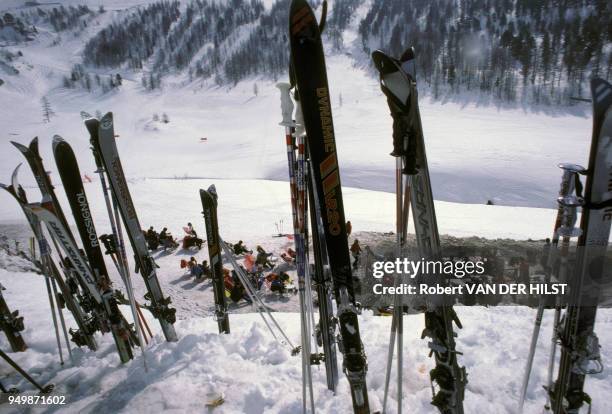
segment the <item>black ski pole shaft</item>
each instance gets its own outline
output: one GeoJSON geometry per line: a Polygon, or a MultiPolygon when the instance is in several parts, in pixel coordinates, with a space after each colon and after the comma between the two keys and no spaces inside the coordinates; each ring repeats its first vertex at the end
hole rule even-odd
{"type": "Polygon", "coordinates": [[[45,393],[49,392],[49,386],[43,387],[36,381],[24,370],[2,350],[0,350],[0,357],[1,357],[18,372],[29,382],[37,388],[40,392],[45,393]]]}

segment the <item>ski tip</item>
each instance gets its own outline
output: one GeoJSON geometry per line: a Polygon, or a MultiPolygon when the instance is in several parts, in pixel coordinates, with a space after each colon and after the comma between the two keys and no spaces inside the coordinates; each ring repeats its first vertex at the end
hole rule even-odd
{"type": "Polygon", "coordinates": [[[591,90],[593,99],[593,103],[594,107],[602,107],[606,108],[612,104],[612,85],[604,79],[600,78],[593,78],[591,81],[591,90]]]}
{"type": "Polygon", "coordinates": [[[10,141],[10,143],[14,146],[20,151],[23,153],[25,153],[28,151],[28,147],[18,142],[14,141],[10,141]]]}
{"type": "Polygon", "coordinates": [[[374,64],[376,68],[381,76],[387,74],[398,71],[397,64],[394,63],[395,60],[383,51],[379,49],[373,52],[371,56],[374,64]]]}
{"type": "Polygon", "coordinates": [[[96,118],[89,118],[84,120],[84,123],[90,135],[91,136],[92,136],[96,135],[99,127],[100,121],[96,118]]]}
{"type": "Polygon", "coordinates": [[[108,112],[100,119],[99,123],[99,127],[103,129],[109,129],[113,127],[113,114],[112,112],[108,112]]]}
{"type": "Polygon", "coordinates": [[[404,63],[405,62],[415,59],[416,53],[415,55],[415,50],[413,46],[410,46],[403,52],[400,58],[400,62],[404,63]]]}
{"type": "Polygon", "coordinates": [[[52,139],[52,145],[54,150],[59,145],[66,142],[62,137],[58,135],[54,135],[52,139]]]}
{"type": "Polygon", "coordinates": [[[309,29],[313,29],[319,35],[319,26],[311,6],[306,0],[292,0],[290,5],[289,20],[289,31],[291,38],[302,33],[308,33],[310,37],[312,34],[309,29]]]}
{"type": "Polygon", "coordinates": [[[38,154],[38,150],[39,140],[37,136],[30,141],[30,142],[29,146],[30,150],[38,154]]]}

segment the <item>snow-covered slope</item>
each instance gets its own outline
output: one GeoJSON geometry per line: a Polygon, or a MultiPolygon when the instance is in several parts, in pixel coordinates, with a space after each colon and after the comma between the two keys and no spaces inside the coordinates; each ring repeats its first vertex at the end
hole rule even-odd
{"type": "MultiPolygon", "coordinates": [[[[83,170],[90,173],[94,169],[92,157],[87,154],[88,138],[79,116],[81,109],[92,113],[114,111],[120,151],[130,161],[123,164],[131,178],[158,177],[251,178],[286,180],[284,142],[281,128],[278,92],[270,80],[253,78],[228,88],[197,80],[190,82],[186,74],[169,76],[161,90],[147,92],[141,84],[142,72],[121,70],[123,85],[107,94],[63,88],[61,80],[80,59],[80,51],[91,35],[141,2],[112,2],[106,5],[107,12],[97,16],[78,37],[63,32],[60,44],[54,45],[55,35],[42,27],[35,41],[6,48],[24,54],[12,63],[21,73],[17,76],[4,76],[6,82],[0,89],[0,120],[6,133],[0,140],[0,177],[7,177],[16,163],[16,153],[8,143],[8,139],[24,142],[37,135],[42,139],[43,158],[50,160],[52,134],[60,134],[76,147],[83,170]],[[40,98],[47,95],[55,115],[48,124],[42,122],[40,98]],[[151,119],[167,113],[170,122],[166,124],[151,119]],[[253,95],[257,83],[258,96],[253,95]]],[[[480,204],[490,199],[497,204],[544,207],[553,207],[560,175],[555,165],[560,162],[586,163],[591,128],[588,106],[584,105],[573,114],[566,110],[506,109],[495,106],[452,102],[433,102],[425,95],[420,102],[435,199],[480,204]]],[[[347,55],[330,53],[327,61],[343,185],[392,192],[391,123],[385,99],[367,68],[353,66],[356,60],[347,55]]],[[[356,51],[356,25],[359,19],[346,32],[345,41],[349,50],[356,51]]],[[[104,77],[118,70],[87,69],[104,77]]],[[[54,172],[54,164],[48,160],[47,167],[54,172]]]]}
{"type": "MultiPolygon", "coordinates": [[[[74,349],[75,364],[67,362],[63,368],[59,366],[48,306],[45,302],[44,284],[40,276],[24,273],[10,274],[0,268],[0,282],[8,287],[5,295],[11,308],[18,308],[25,318],[26,329],[24,336],[30,348],[26,353],[10,354],[40,382],[56,384],[55,395],[66,395],[68,405],[47,407],[43,412],[87,413],[204,412],[208,392],[223,392],[226,401],[212,413],[295,413],[301,410],[301,375],[299,358],[290,356],[288,349],[275,341],[256,314],[231,314],[230,319],[232,334],[218,335],[214,319],[195,317],[177,322],[178,343],[165,343],[156,323],[151,319],[150,324],[157,334],[147,353],[148,372],[144,372],[142,356],[120,367],[111,336],[98,337],[101,347],[99,352],[74,349]]],[[[464,353],[459,361],[467,367],[469,384],[466,391],[465,411],[471,413],[515,414],[523,366],[527,352],[535,311],[526,307],[493,307],[460,307],[457,311],[464,326],[459,332],[457,349],[464,353]]],[[[424,326],[422,314],[404,317],[404,411],[433,414],[438,411],[429,404],[431,396],[429,373],[432,363],[428,356],[427,341],[418,339],[424,326]]],[[[368,385],[372,410],[380,409],[384,390],[384,374],[390,318],[373,316],[367,311],[359,319],[369,364],[368,385]]],[[[526,404],[526,413],[540,413],[545,399],[541,385],[545,383],[552,313],[546,312],[526,404]]],[[[324,368],[313,370],[317,410],[326,413],[349,413],[351,405],[347,382],[342,375],[336,397],[326,390],[324,368]]],[[[593,413],[602,414],[612,410],[608,396],[612,391],[612,383],[605,372],[588,378],[585,389],[593,398],[593,413]]],[[[611,348],[604,345],[612,343],[612,312],[604,309],[599,316],[596,327],[602,346],[602,359],[608,362],[612,357],[611,348]]],[[[299,340],[299,316],[294,313],[276,313],[276,317],[293,342],[299,340]]],[[[29,386],[4,365],[0,365],[4,386],[18,386],[29,391],[29,386]]],[[[1,412],[10,413],[24,412],[22,408],[4,405],[1,412]]],[[[390,400],[389,413],[395,412],[396,401],[390,400]]],[[[0,335],[0,347],[7,349],[6,339],[0,335]]],[[[391,382],[391,396],[395,395],[395,381],[391,382]]]]}

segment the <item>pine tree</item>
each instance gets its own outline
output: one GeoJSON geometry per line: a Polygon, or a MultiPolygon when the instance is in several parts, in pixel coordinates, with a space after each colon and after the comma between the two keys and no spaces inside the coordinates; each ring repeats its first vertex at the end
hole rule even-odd
{"type": "Polygon", "coordinates": [[[41,99],[42,108],[43,122],[48,123],[50,122],[52,116],[56,115],[55,114],[51,107],[51,105],[49,101],[45,95],[41,99]]]}

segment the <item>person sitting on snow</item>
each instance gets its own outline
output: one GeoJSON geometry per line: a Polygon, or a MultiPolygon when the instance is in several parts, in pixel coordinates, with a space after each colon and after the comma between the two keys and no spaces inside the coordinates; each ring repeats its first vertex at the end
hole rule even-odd
{"type": "Polygon", "coordinates": [[[197,238],[197,234],[192,225],[192,223],[188,222],[186,228],[185,227],[185,232],[189,235],[194,237],[197,238]]]}
{"type": "Polygon", "coordinates": [[[171,234],[167,231],[167,227],[164,227],[162,231],[159,235],[159,240],[164,249],[165,250],[169,248],[173,248],[178,246],[178,244],[174,240],[171,234]]]}
{"type": "Polygon", "coordinates": [[[233,250],[235,255],[239,255],[247,253],[252,253],[252,251],[248,250],[246,246],[244,245],[242,240],[239,240],[238,243],[234,244],[233,246],[233,250]]]}
{"type": "Polygon", "coordinates": [[[258,245],[257,247],[257,251],[256,264],[260,265],[263,267],[267,267],[271,269],[273,268],[273,264],[269,261],[268,257],[272,255],[272,253],[267,253],[262,247],[258,245]]]}
{"type": "Polygon", "coordinates": [[[150,250],[156,250],[160,244],[159,240],[159,236],[152,226],[151,225],[147,231],[146,231],[145,235],[145,239],[150,250]]]}
{"type": "Polygon", "coordinates": [[[208,264],[207,260],[203,260],[202,265],[201,263],[202,270],[202,274],[203,278],[210,278],[211,276],[211,270],[209,265],[208,264]]]}

